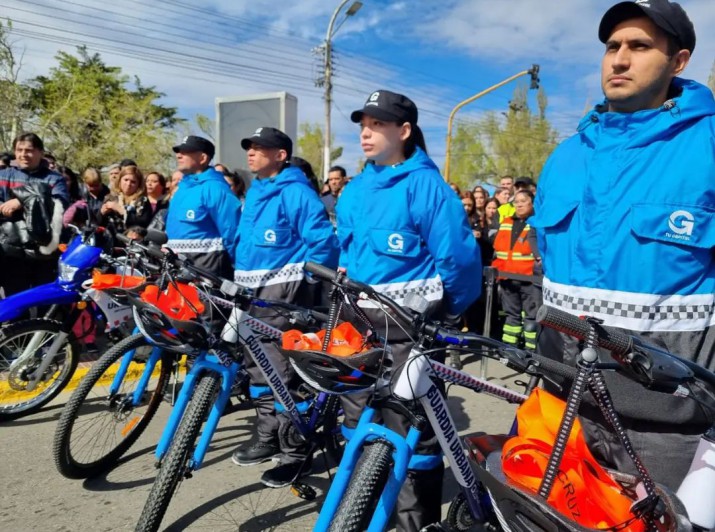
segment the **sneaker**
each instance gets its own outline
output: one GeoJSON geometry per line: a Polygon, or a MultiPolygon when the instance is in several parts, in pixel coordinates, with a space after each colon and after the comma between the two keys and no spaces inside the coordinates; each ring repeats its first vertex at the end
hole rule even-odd
{"type": "Polygon", "coordinates": [[[85,344],[85,350],[87,354],[98,354],[99,352],[98,346],[95,343],[91,342],[85,344]]]}
{"type": "Polygon", "coordinates": [[[300,477],[306,476],[312,473],[312,457],[307,459],[310,462],[303,466],[303,462],[299,462],[281,463],[277,466],[265,472],[260,479],[262,484],[271,488],[282,488],[290,485],[296,480],[300,470],[300,477]]]}
{"type": "Polygon", "coordinates": [[[249,466],[259,464],[272,459],[280,454],[280,450],[277,444],[273,442],[266,442],[257,441],[243,446],[235,451],[232,456],[232,462],[240,466],[249,466]]]}

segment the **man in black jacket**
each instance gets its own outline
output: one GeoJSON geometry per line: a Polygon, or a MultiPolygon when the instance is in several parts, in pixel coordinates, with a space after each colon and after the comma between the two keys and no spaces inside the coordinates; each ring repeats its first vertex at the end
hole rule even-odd
{"type": "MultiPolygon", "coordinates": [[[[24,219],[23,206],[20,200],[14,195],[13,190],[38,182],[48,185],[54,204],[52,211],[53,226],[59,225],[58,236],[62,225],[62,214],[69,202],[69,195],[64,177],[49,169],[44,159],[44,145],[42,139],[34,133],[23,133],[13,140],[13,148],[17,166],[0,169],[0,223],[19,222],[24,219]]],[[[30,287],[51,281],[55,273],[55,265],[53,260],[42,261],[24,256],[10,256],[4,250],[0,256],[0,286],[5,296],[22,291],[30,287]]],[[[52,256],[53,249],[45,247],[40,253],[52,256]]]]}

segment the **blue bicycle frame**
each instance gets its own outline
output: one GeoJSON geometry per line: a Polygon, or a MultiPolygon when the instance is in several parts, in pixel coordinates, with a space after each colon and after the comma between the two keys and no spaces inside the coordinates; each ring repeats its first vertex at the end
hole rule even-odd
{"type": "MultiPolygon", "coordinates": [[[[155,346],[147,360],[145,367],[133,393],[131,405],[136,408],[142,403],[143,397],[152,374],[158,362],[162,357],[163,351],[161,348],[155,346]]],[[[116,395],[120,390],[134,356],[136,349],[132,349],[124,354],[119,366],[110,386],[110,396],[116,395]]],[[[139,334],[139,329],[135,328],[131,335],[139,334]]]]}
{"type": "MultiPolygon", "coordinates": [[[[305,404],[296,404],[288,389],[266,354],[259,337],[282,338],[282,332],[249,315],[244,311],[236,307],[232,313],[222,335],[224,341],[236,343],[239,338],[258,365],[279,404],[290,418],[297,430],[307,438],[313,433],[320,419],[320,415],[329,395],[322,392],[314,399],[315,407],[309,420],[305,420],[301,415],[309,405],[305,404]]],[[[198,469],[202,463],[221,416],[230,398],[232,386],[241,367],[239,363],[234,361],[227,367],[223,365],[217,356],[201,350],[185,380],[158,444],[155,453],[156,459],[161,460],[168,450],[191,398],[198,378],[202,372],[211,371],[221,376],[221,387],[217,398],[212,407],[189,464],[192,471],[198,469]]],[[[148,381],[148,376],[153,370],[153,366],[148,362],[139,385],[148,381]]],[[[149,360],[155,357],[154,365],[161,355],[161,350],[155,348],[149,360]]],[[[142,386],[138,386],[135,392],[135,402],[141,394],[142,386]]],[[[115,378],[119,384],[123,377],[118,374],[115,378]]],[[[125,360],[131,360],[130,353],[126,353],[125,360]]]]}
{"type": "MultiPolygon", "coordinates": [[[[421,348],[414,346],[393,390],[399,401],[419,400],[424,409],[457,480],[464,493],[473,516],[477,519],[483,519],[489,501],[480,500],[478,484],[444,397],[429,377],[435,377],[478,392],[490,394],[514,403],[520,403],[527,399],[525,395],[449,367],[433,360],[426,361],[421,348]]],[[[319,515],[314,531],[327,531],[345,494],[365,443],[378,438],[387,440],[393,447],[394,466],[391,470],[368,528],[368,532],[378,532],[386,529],[400,490],[406,478],[421,432],[413,426],[405,437],[381,425],[372,422],[374,410],[366,406],[348,443],[334,480],[319,515]]]]}

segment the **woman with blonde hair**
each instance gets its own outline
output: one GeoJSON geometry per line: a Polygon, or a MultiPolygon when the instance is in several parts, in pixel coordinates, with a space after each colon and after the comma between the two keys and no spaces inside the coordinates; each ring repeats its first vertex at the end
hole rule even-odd
{"type": "Polygon", "coordinates": [[[88,167],[82,174],[82,183],[80,187],[80,199],[72,204],[64,213],[63,220],[65,227],[71,224],[77,225],[90,224],[98,224],[102,218],[100,212],[106,196],[110,193],[108,187],[103,184],[100,173],[96,168],[88,167]]]}
{"type": "Polygon", "coordinates": [[[144,180],[142,173],[136,166],[127,166],[122,168],[119,178],[117,194],[110,194],[105,201],[101,208],[102,224],[104,225],[111,221],[115,223],[118,230],[123,230],[128,227],[137,226],[145,228],[149,225],[153,216],[152,207],[145,193],[144,180]]]}

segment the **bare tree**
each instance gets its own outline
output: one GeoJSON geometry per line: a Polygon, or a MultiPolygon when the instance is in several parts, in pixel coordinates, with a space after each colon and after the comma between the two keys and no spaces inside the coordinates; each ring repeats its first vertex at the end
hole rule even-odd
{"type": "Polygon", "coordinates": [[[18,54],[13,43],[9,38],[9,33],[12,29],[12,22],[8,19],[4,24],[0,20],[0,93],[2,97],[0,101],[0,150],[5,151],[10,150],[12,141],[22,129],[29,115],[26,107],[29,92],[27,87],[20,83],[20,73],[22,65],[23,52],[18,54]]]}

